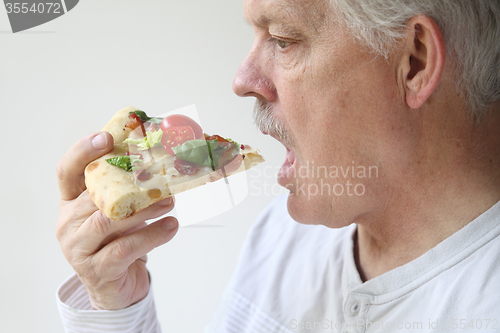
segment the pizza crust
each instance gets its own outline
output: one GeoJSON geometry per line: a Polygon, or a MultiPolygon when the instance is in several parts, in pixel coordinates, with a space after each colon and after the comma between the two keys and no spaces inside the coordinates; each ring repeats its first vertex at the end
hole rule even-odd
{"type": "MultiPolygon", "coordinates": [[[[151,205],[169,196],[215,181],[224,177],[220,170],[212,171],[200,176],[177,177],[168,182],[168,186],[160,186],[156,188],[144,188],[136,185],[133,173],[109,164],[105,160],[110,158],[124,155],[128,146],[122,142],[129,136],[131,130],[124,125],[130,120],[128,114],[139,109],[132,107],[127,107],[117,112],[102,130],[108,132],[113,136],[115,145],[112,151],[90,163],[85,170],[85,181],[88,191],[97,207],[108,217],[114,220],[122,220],[151,205]]],[[[254,149],[247,146],[240,153],[244,157],[243,162],[237,170],[226,174],[228,176],[248,169],[264,161],[263,157],[254,149]]]]}

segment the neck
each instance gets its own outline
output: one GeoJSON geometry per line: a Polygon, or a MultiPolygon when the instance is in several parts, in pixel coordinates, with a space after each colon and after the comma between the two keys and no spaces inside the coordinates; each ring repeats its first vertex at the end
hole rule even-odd
{"type": "Polygon", "coordinates": [[[425,131],[425,149],[415,150],[416,162],[400,176],[401,180],[391,187],[380,211],[356,221],[358,228],[356,239],[355,256],[361,278],[366,281],[413,260],[420,256],[447,238],[483,213],[500,200],[500,135],[500,117],[496,116],[475,127],[465,121],[459,127],[454,120],[451,127],[459,130],[447,131],[442,125],[437,127],[438,131],[425,131]]]}

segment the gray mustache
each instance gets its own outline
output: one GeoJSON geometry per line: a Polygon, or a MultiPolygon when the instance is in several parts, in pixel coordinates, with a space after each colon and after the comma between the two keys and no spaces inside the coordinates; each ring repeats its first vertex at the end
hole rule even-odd
{"type": "Polygon", "coordinates": [[[268,104],[261,100],[257,99],[255,103],[253,112],[254,122],[257,128],[263,132],[279,137],[286,146],[290,148],[294,146],[294,142],[291,136],[289,131],[284,123],[280,120],[275,117],[272,107],[268,104]]]}

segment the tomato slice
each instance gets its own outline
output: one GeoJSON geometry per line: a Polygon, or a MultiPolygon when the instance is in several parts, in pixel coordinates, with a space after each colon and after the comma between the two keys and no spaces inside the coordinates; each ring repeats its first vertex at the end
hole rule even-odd
{"type": "Polygon", "coordinates": [[[173,114],[175,115],[170,115],[164,118],[161,123],[161,129],[165,132],[168,128],[172,127],[187,126],[191,127],[194,133],[194,139],[204,139],[203,131],[200,125],[190,118],[184,115],[178,114],[173,114]]]}
{"type": "Polygon", "coordinates": [[[195,139],[195,135],[193,129],[189,126],[173,126],[175,127],[170,127],[163,130],[161,142],[164,149],[170,154],[175,155],[171,148],[176,147],[182,144],[187,141],[195,139]]]}

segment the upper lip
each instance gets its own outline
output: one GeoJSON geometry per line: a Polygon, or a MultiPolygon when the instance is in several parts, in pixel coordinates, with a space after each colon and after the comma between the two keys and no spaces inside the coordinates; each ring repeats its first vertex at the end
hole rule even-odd
{"type": "Polygon", "coordinates": [[[278,141],[286,148],[290,150],[291,150],[290,147],[287,146],[280,137],[273,133],[266,133],[264,134],[269,135],[278,141]]]}

